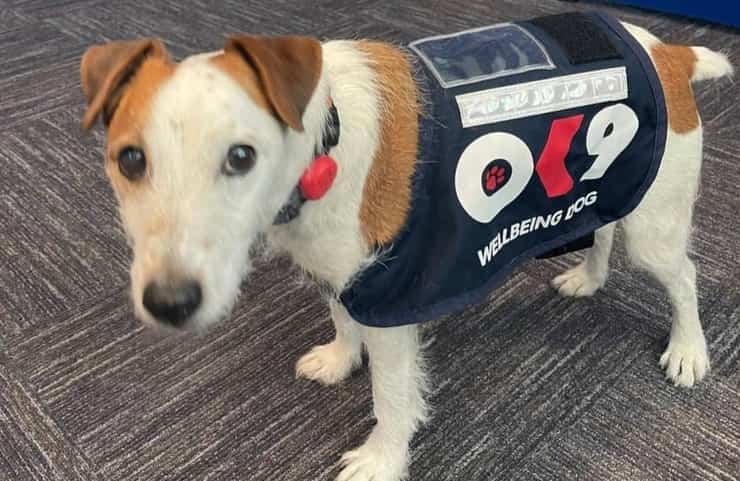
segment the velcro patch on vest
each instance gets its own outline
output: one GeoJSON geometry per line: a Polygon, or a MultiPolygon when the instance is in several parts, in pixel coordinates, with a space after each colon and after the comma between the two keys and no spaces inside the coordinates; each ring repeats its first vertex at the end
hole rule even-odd
{"type": "Polygon", "coordinates": [[[620,53],[600,26],[595,23],[592,17],[578,12],[574,13],[567,13],[541,17],[533,19],[527,22],[541,29],[559,44],[568,58],[570,63],[576,65],[604,60],[621,58],[620,53]]]}

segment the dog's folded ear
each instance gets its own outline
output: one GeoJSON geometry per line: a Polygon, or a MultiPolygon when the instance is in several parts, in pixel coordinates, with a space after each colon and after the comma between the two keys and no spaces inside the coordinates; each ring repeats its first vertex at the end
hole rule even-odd
{"type": "Polygon", "coordinates": [[[82,121],[83,128],[88,129],[93,125],[98,116],[102,114],[104,123],[108,125],[122,94],[124,88],[148,56],[156,56],[164,58],[169,57],[161,41],[154,39],[140,39],[142,40],[111,42],[106,44],[93,46],[87,49],[82,58],[80,68],[82,89],[88,103],[88,107],[82,121]]]}
{"type": "Polygon", "coordinates": [[[255,70],[267,99],[279,119],[294,130],[304,131],[302,117],[319,80],[322,66],[322,52],[320,42],[314,38],[297,36],[268,37],[254,36],[235,36],[227,40],[223,51],[236,53],[255,70]]]}

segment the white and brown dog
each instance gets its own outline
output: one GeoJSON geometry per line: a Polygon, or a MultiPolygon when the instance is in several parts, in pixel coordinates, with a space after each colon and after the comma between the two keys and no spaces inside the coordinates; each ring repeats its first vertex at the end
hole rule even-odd
{"type": "MultiPolygon", "coordinates": [[[[377,424],[364,444],[344,455],[340,481],[397,481],[407,474],[409,441],[427,413],[424,395],[427,384],[417,329],[413,324],[379,329],[356,322],[338,299],[349,282],[374,261],[378,247],[389,244],[403,228],[413,200],[412,179],[416,165],[421,96],[407,52],[390,44],[371,41],[318,41],[312,38],[233,36],[222,51],[194,56],[176,64],[157,39],[117,42],[91,47],[81,61],[82,86],[89,105],[82,123],[86,129],[102,116],[108,133],[105,167],[120,204],[120,213],[134,253],[130,280],[136,316],[145,322],[200,329],[222,320],[231,310],[243,279],[250,270],[249,249],[262,234],[271,246],[290,255],[296,263],[335,291],[329,305],[337,336],[333,342],[314,348],[297,362],[298,375],[327,384],[339,383],[360,365],[363,344],[369,356],[377,424]],[[341,114],[341,134],[331,153],[339,168],[332,186],[320,200],[308,203],[294,220],[276,226],[273,222],[322,144],[332,104],[341,114]]],[[[677,385],[690,386],[704,377],[710,367],[706,344],[698,316],[695,268],[687,256],[693,204],[696,197],[702,158],[702,129],[690,82],[732,74],[732,67],[724,56],[701,47],[669,46],[641,28],[625,25],[655,64],[666,99],[668,128],[664,154],[655,180],[637,208],[621,220],[630,260],[653,275],[668,291],[674,312],[669,344],[659,362],[677,385]]],[[[581,264],[552,280],[563,296],[591,296],[606,280],[615,222],[596,231],[595,244],[581,264]]]]}

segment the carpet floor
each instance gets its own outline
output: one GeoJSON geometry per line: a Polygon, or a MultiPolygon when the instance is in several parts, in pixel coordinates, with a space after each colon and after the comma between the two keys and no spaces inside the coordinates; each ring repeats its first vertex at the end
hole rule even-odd
{"type": "MultiPolygon", "coordinates": [[[[337,474],[339,454],[361,443],[373,425],[368,370],[361,370],[340,386],[328,388],[294,378],[294,363],[301,353],[333,336],[327,308],[317,301],[317,291],[294,281],[296,273],[281,259],[261,266],[246,288],[232,319],[205,335],[158,335],[137,325],[127,297],[129,251],[116,216],[116,206],[102,168],[103,132],[84,134],[78,126],[84,105],[79,83],[79,58],[92,43],[144,36],[162,37],[175,56],[220,48],[227,33],[308,34],[324,38],[371,37],[399,42],[498,22],[575,9],[605,8],[669,41],[725,50],[740,67],[740,34],[730,29],[625,8],[617,9],[595,4],[510,0],[385,1],[201,0],[0,0],[0,481],[330,480],[337,474]]],[[[727,481],[740,479],[740,235],[737,218],[740,207],[740,84],[724,79],[697,85],[696,93],[705,125],[705,159],[690,256],[697,262],[700,310],[713,362],[712,374],[694,390],[679,390],[666,381],[657,365],[670,327],[670,309],[665,292],[646,276],[634,271],[618,248],[607,287],[588,300],[563,299],[548,287],[547,280],[578,261],[578,254],[527,264],[491,295],[490,302],[426,327],[434,384],[434,418],[414,439],[411,480],[462,480],[727,481]]]]}

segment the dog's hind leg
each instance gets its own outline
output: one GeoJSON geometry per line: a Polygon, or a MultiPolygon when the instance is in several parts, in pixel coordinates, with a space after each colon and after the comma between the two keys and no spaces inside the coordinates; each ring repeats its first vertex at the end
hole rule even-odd
{"type": "Polygon", "coordinates": [[[334,340],[328,344],[317,346],[299,359],[296,366],[296,372],[297,376],[320,382],[326,385],[335,384],[345,379],[361,362],[361,355],[362,343],[360,335],[360,325],[354,321],[341,303],[333,299],[329,303],[330,310],[336,333],[334,340]]]}
{"type": "MultiPolygon", "coordinates": [[[[669,219],[665,219],[657,225],[649,215],[643,215],[638,212],[626,219],[624,224],[628,253],[633,262],[653,275],[664,287],[668,292],[673,310],[671,331],[668,346],[660,359],[660,364],[666,371],[666,375],[677,385],[689,387],[703,378],[709,369],[709,361],[706,343],[698,313],[696,286],[696,273],[694,265],[686,253],[689,230],[688,222],[683,221],[673,224],[669,219]]],[[[690,210],[682,213],[690,219],[690,210]]]]}
{"type": "Polygon", "coordinates": [[[691,386],[703,378],[709,369],[709,362],[706,343],[698,313],[695,266],[687,256],[693,207],[697,192],[701,161],[702,129],[698,128],[684,135],[669,131],[666,150],[656,179],[635,211],[621,221],[624,228],[627,252],[633,262],[650,273],[662,284],[669,294],[673,312],[668,347],[660,359],[660,365],[666,369],[666,374],[676,385],[691,386]]]}
{"type": "Polygon", "coordinates": [[[594,245],[587,251],[585,259],[578,265],[555,277],[552,281],[552,285],[562,296],[583,297],[592,295],[606,282],[609,266],[609,259],[613,242],[615,224],[611,223],[597,230],[594,237],[594,245]]]}

